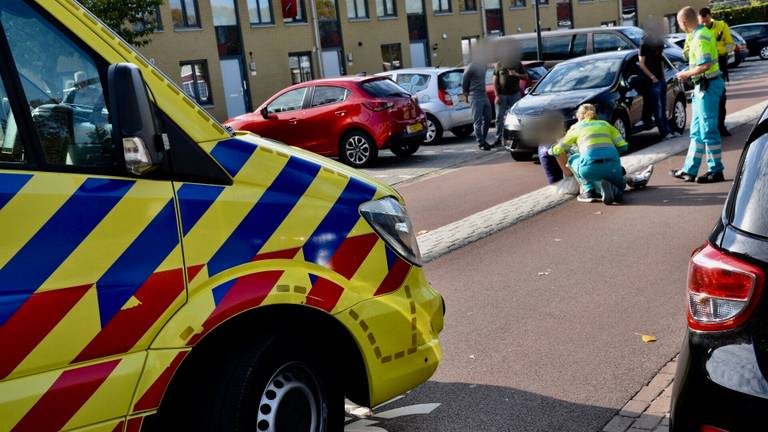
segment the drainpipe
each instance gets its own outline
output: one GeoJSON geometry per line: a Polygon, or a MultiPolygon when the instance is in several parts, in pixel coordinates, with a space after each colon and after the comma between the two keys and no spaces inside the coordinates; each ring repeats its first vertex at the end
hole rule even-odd
{"type": "Polygon", "coordinates": [[[321,42],[320,40],[319,21],[317,15],[315,0],[308,0],[311,5],[311,15],[314,38],[315,50],[319,72],[319,77],[324,79],[324,73],[321,42]]]}
{"type": "Polygon", "coordinates": [[[623,24],[623,0],[617,0],[618,6],[618,15],[617,26],[622,26],[623,24]]]}
{"type": "Polygon", "coordinates": [[[488,34],[487,27],[486,13],[485,0],[480,0],[480,11],[482,27],[483,37],[486,38],[488,34]]]}

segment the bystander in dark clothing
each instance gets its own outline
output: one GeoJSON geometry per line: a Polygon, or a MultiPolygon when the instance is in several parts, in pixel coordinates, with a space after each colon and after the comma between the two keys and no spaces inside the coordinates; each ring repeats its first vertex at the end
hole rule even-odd
{"type": "Polygon", "coordinates": [[[486,92],[485,76],[486,72],[486,68],[485,64],[478,62],[472,62],[469,67],[465,70],[463,80],[463,91],[464,95],[468,96],[473,116],[474,130],[475,136],[480,149],[485,150],[490,150],[490,146],[486,140],[492,119],[491,110],[491,105],[486,92]]]}
{"type": "Polygon", "coordinates": [[[509,109],[521,98],[520,91],[520,81],[528,78],[527,72],[521,62],[517,61],[510,65],[503,65],[504,61],[500,61],[495,65],[493,76],[493,82],[495,94],[495,101],[497,118],[496,119],[496,140],[494,145],[501,145],[503,136],[504,126],[504,120],[509,109]]]}
{"type": "Polygon", "coordinates": [[[664,61],[663,57],[664,45],[664,41],[656,35],[650,34],[646,34],[641,41],[640,54],[640,67],[650,82],[647,91],[644,92],[644,122],[649,123],[651,114],[653,116],[657,127],[662,139],[669,135],[670,131],[668,123],[666,105],[667,85],[664,70],[664,61]]]}

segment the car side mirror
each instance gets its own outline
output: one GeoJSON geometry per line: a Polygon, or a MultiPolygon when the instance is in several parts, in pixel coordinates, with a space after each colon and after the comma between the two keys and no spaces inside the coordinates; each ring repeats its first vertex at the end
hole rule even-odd
{"type": "Polygon", "coordinates": [[[270,120],[274,120],[279,118],[276,114],[272,113],[269,112],[267,107],[265,107],[260,110],[260,113],[264,119],[270,120]]]}
{"type": "Polygon", "coordinates": [[[527,87],[526,89],[525,87],[524,94],[526,95],[530,94],[532,91],[533,87],[527,87]]]}
{"type": "Polygon", "coordinates": [[[110,104],[109,108],[112,120],[112,138],[115,143],[122,143],[125,164],[127,171],[135,175],[143,175],[157,168],[162,163],[165,148],[163,144],[167,139],[165,135],[161,133],[158,119],[153,105],[149,98],[144,79],[140,70],[136,65],[129,63],[118,63],[110,66],[108,70],[108,76],[110,104]]]}
{"type": "Polygon", "coordinates": [[[645,82],[641,76],[637,75],[633,75],[628,78],[627,83],[628,87],[635,90],[640,91],[645,87],[645,82]]]}

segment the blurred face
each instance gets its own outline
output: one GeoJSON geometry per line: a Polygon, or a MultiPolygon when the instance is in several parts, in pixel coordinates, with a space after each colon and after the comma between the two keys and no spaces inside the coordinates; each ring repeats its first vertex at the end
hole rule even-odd
{"type": "Polygon", "coordinates": [[[713,17],[709,16],[704,17],[700,16],[699,19],[700,24],[704,25],[708,27],[712,25],[712,18],[713,17]]]}

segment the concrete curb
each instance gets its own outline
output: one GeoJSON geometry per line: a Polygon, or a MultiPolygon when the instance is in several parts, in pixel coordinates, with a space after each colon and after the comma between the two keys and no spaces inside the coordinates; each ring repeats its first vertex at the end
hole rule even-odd
{"type": "MultiPolygon", "coordinates": [[[[419,236],[418,241],[424,262],[429,262],[439,257],[486,237],[571,200],[572,196],[558,194],[556,185],[550,185],[497,205],[441,227],[419,236]]],[[[622,164],[630,172],[641,170],[650,164],[655,164],[687,149],[690,138],[684,136],[657,144],[622,158],[622,164]]],[[[729,115],[726,119],[727,128],[732,129],[755,121],[768,105],[767,101],[729,115]]]]}

